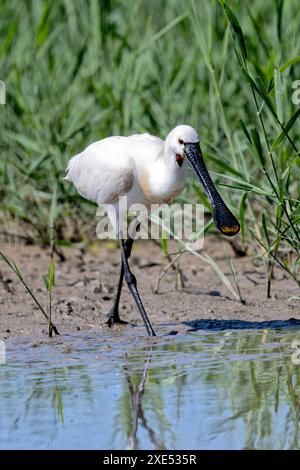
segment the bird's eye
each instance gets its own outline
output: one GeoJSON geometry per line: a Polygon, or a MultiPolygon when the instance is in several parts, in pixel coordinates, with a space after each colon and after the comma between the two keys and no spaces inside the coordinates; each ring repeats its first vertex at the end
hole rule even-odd
{"type": "Polygon", "coordinates": [[[179,144],[182,144],[180,145],[184,144],[183,140],[179,138],[178,140],[179,144]]]}

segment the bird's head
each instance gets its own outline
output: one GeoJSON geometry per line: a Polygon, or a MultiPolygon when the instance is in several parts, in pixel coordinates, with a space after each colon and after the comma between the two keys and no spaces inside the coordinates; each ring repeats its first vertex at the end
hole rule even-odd
{"type": "Polygon", "coordinates": [[[172,130],[168,135],[166,139],[166,144],[176,160],[177,165],[181,167],[185,159],[189,162],[203,186],[212,204],[214,221],[218,229],[226,236],[233,236],[239,232],[240,228],[239,222],[227,207],[215,187],[205,166],[200,145],[198,133],[194,128],[186,125],[179,125],[172,130]]]}

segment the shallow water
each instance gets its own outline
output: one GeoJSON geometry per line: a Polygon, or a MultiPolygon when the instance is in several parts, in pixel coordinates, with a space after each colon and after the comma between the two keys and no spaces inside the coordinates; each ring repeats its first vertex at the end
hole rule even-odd
{"type": "Polygon", "coordinates": [[[0,448],[5,449],[132,449],[291,449],[299,448],[300,371],[293,341],[300,340],[300,327],[292,323],[277,325],[248,325],[248,329],[235,328],[231,325],[200,325],[196,323],[187,325],[177,335],[169,333],[176,329],[176,325],[161,326],[157,328],[158,338],[145,338],[143,328],[125,328],[122,334],[92,331],[84,334],[66,335],[50,340],[14,340],[7,343],[7,360],[5,365],[0,365],[0,448]]]}

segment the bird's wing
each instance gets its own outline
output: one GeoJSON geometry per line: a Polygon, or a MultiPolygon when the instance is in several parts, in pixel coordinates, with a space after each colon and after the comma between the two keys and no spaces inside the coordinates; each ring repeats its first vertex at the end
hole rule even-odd
{"type": "Polygon", "coordinates": [[[98,204],[113,203],[117,201],[119,197],[125,195],[131,188],[133,184],[135,164],[129,154],[124,152],[121,138],[114,137],[105,139],[94,143],[81,153],[73,157],[69,162],[65,179],[72,182],[80,194],[80,195],[89,200],[97,202],[98,204]]]}
{"type": "Polygon", "coordinates": [[[159,138],[148,133],[142,134],[135,134],[130,136],[126,138],[128,144],[134,147],[138,150],[141,155],[147,154],[149,151],[150,157],[156,154],[158,150],[161,150],[164,143],[164,141],[159,138]]]}

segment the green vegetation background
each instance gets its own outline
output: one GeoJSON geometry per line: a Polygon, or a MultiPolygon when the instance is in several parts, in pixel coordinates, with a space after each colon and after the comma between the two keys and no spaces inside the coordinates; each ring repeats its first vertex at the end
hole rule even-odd
{"type": "MultiPolygon", "coordinates": [[[[54,242],[64,244],[90,237],[95,225],[95,208],[78,196],[72,186],[62,181],[67,161],[91,142],[113,134],[127,134],[147,131],[163,137],[177,124],[188,123],[199,130],[206,162],[225,199],[241,220],[241,236],[245,246],[251,244],[258,255],[267,259],[270,273],[274,262],[281,264],[298,283],[298,259],[300,240],[297,226],[299,218],[298,202],[299,198],[299,105],[292,103],[293,82],[300,78],[299,25],[300,5],[298,0],[231,1],[226,4],[215,0],[150,0],[82,0],[30,1],[2,0],[0,20],[0,78],[7,83],[7,104],[0,107],[0,200],[1,232],[15,232],[43,243],[54,242]]],[[[205,201],[202,191],[191,175],[190,182],[181,198],[205,201]]]]}

